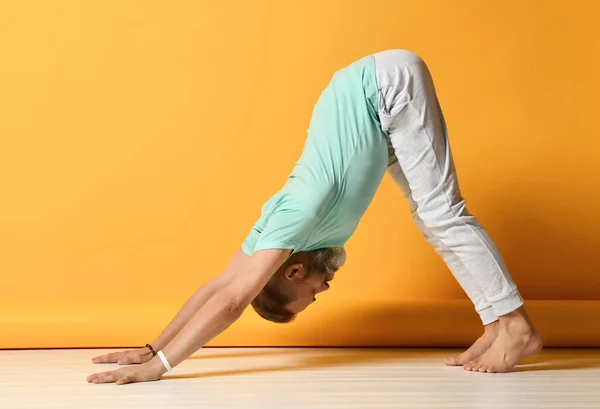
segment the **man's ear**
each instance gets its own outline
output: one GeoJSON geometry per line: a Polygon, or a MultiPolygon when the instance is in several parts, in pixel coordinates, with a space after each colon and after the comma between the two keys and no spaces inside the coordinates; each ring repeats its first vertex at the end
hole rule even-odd
{"type": "Polygon", "coordinates": [[[291,264],[285,268],[284,273],[284,278],[290,281],[299,282],[305,280],[307,276],[307,270],[303,263],[298,262],[291,264]]]}

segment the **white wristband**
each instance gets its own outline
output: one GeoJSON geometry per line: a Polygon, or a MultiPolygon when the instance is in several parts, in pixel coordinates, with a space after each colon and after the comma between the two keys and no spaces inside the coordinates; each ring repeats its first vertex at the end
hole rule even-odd
{"type": "Polygon", "coordinates": [[[167,371],[171,371],[172,369],[172,368],[165,356],[161,349],[157,353],[158,356],[167,370],[167,371]]]}

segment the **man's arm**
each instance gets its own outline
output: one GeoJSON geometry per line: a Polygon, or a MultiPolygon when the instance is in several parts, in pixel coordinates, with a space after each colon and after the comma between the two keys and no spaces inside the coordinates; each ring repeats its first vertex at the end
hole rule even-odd
{"type": "MultiPolygon", "coordinates": [[[[238,319],[250,303],[260,292],[277,270],[289,257],[291,250],[277,250],[260,251],[251,256],[235,274],[232,280],[223,288],[212,296],[163,350],[165,356],[173,368],[190,356],[226,329],[238,319]]],[[[154,358],[161,364],[160,360],[154,358]]]]}
{"type": "MultiPolygon", "coordinates": [[[[163,331],[151,344],[153,348],[157,351],[165,347],[179,332],[202,306],[215,294],[227,286],[231,281],[235,274],[244,264],[250,257],[245,254],[240,248],[235,254],[223,273],[203,285],[190,297],[163,331]]],[[[144,347],[132,350],[116,352],[92,358],[93,363],[118,363],[123,365],[135,363],[143,363],[149,361],[152,357],[150,350],[144,347]]]]}
{"type": "MultiPolygon", "coordinates": [[[[205,304],[200,308],[166,347],[161,349],[172,367],[176,366],[226,329],[239,318],[250,303],[257,296],[277,270],[289,257],[291,250],[266,250],[260,251],[249,257],[232,273],[231,280],[222,288],[213,294],[205,304]]],[[[91,383],[99,383],[114,382],[120,384],[158,380],[167,371],[158,356],[149,361],[137,367],[125,367],[121,369],[90,375],[86,380],[91,383]]]]}
{"type": "Polygon", "coordinates": [[[205,284],[197,290],[183,306],[166,328],[152,344],[153,348],[158,351],[164,348],[181,330],[187,323],[206,303],[209,299],[229,285],[234,276],[235,272],[239,270],[249,258],[240,248],[236,253],[227,267],[221,275],[205,284]]]}

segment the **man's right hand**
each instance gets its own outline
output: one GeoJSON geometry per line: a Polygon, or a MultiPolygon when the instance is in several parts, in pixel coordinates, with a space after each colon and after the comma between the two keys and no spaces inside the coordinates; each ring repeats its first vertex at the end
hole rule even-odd
{"type": "Polygon", "coordinates": [[[92,362],[96,364],[101,363],[117,363],[120,365],[137,364],[141,364],[147,362],[151,360],[153,356],[150,350],[146,347],[137,349],[111,353],[92,358],[92,362]]]}

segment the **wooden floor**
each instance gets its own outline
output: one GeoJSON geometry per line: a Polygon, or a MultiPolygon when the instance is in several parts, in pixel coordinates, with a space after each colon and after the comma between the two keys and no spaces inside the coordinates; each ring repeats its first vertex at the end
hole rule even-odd
{"type": "Polygon", "coordinates": [[[0,409],[34,408],[97,408],[101,409],[142,408],[345,408],[375,409],[380,408],[454,408],[458,409],[525,408],[600,408],[600,350],[580,350],[548,349],[510,374],[484,374],[464,372],[461,368],[449,368],[441,364],[442,358],[455,351],[430,350],[308,349],[210,349],[202,351],[182,364],[158,382],[120,386],[87,384],[84,379],[91,373],[112,368],[117,365],[92,365],[89,358],[109,350],[42,350],[0,351],[0,409]]]}

